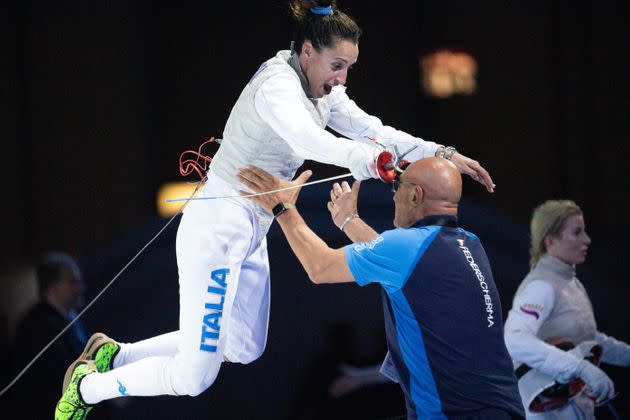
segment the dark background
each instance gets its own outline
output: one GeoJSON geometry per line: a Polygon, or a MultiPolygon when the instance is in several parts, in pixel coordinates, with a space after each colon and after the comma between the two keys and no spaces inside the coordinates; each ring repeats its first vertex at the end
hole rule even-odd
{"type": "MultiPolygon", "coordinates": [[[[35,257],[50,249],[63,249],[80,257],[91,300],[168,220],[157,217],[155,195],[162,183],[183,180],[178,171],[179,153],[196,147],[210,136],[221,137],[224,123],[242,88],[261,62],[289,46],[292,25],[283,1],[237,3],[141,1],[3,1],[0,5],[0,48],[2,52],[0,116],[3,239],[0,243],[1,341],[9,343],[14,319],[29,301],[28,271],[35,257]]],[[[519,282],[527,272],[528,222],[533,207],[549,198],[573,198],[583,209],[593,242],[587,263],[577,270],[591,297],[600,330],[629,343],[629,290],[623,265],[629,232],[623,201],[630,188],[626,123],[630,89],[627,17],[613,2],[442,2],[345,0],[339,6],[358,20],[363,30],[359,61],[349,75],[348,94],[366,111],[381,118],[383,122],[427,139],[453,146],[484,164],[498,185],[493,195],[467,178],[461,212],[462,225],[480,236],[486,245],[506,313],[519,282]],[[420,87],[419,56],[441,47],[469,52],[479,63],[476,94],[440,99],[427,96],[420,87]]],[[[402,401],[396,386],[384,385],[326,404],[319,393],[331,374],[325,369],[341,357],[359,365],[376,363],[383,354],[381,307],[378,287],[311,286],[275,225],[268,234],[273,291],[268,347],[262,358],[248,366],[226,365],[212,388],[197,398],[135,398],[114,414],[118,418],[300,418],[293,407],[324,406],[343,418],[385,418],[403,413],[402,401]],[[343,355],[326,353],[330,347],[347,349],[343,355]]],[[[173,243],[178,217],[85,315],[86,324],[122,341],[134,341],[177,328],[177,278],[173,243]]],[[[305,218],[330,245],[341,246],[346,243],[329,221],[325,205],[329,184],[304,190],[302,198],[305,218]]],[[[388,190],[376,180],[364,183],[359,210],[378,230],[391,227],[392,206],[388,190]]],[[[630,416],[630,383],[627,369],[608,368],[620,394],[616,406],[622,415],[630,416]]],[[[318,178],[345,173],[345,169],[306,162],[318,178]]]]}

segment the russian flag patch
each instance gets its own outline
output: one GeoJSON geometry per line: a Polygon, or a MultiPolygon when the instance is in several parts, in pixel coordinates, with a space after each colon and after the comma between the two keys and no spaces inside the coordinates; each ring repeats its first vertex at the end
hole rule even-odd
{"type": "Polygon", "coordinates": [[[527,309],[523,306],[521,306],[520,309],[523,313],[533,316],[538,320],[540,318],[540,314],[536,311],[535,310],[527,309]]]}

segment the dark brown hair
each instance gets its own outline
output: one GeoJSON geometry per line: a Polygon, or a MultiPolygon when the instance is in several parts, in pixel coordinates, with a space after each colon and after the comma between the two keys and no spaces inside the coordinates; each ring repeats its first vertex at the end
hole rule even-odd
{"type": "Polygon", "coordinates": [[[63,279],[63,269],[70,269],[75,277],[80,277],[81,273],[78,262],[75,257],[63,252],[49,252],[40,258],[36,266],[36,271],[39,293],[42,297],[53,284],[57,283],[63,279]]]}
{"type": "Polygon", "coordinates": [[[353,18],[338,9],[335,0],[328,1],[324,0],[319,1],[315,0],[290,0],[290,7],[291,12],[296,21],[296,24],[293,42],[293,51],[299,54],[305,40],[309,40],[318,52],[323,48],[332,47],[338,40],[348,40],[357,44],[362,32],[353,18]],[[331,6],[333,14],[319,14],[313,13],[312,8],[331,6]]]}

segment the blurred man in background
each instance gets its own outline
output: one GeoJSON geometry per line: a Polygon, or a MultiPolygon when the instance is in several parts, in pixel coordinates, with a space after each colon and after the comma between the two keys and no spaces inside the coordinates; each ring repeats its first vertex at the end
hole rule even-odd
{"type": "MultiPolygon", "coordinates": [[[[38,299],[26,310],[17,323],[11,349],[11,373],[13,378],[55,337],[76,317],[78,310],[83,304],[85,289],[81,271],[77,260],[71,255],[61,252],[49,252],[36,263],[36,276],[38,292],[38,299]]],[[[86,342],[86,334],[78,319],[69,329],[57,339],[52,344],[16,384],[9,397],[17,405],[21,418],[48,418],[61,394],[62,382],[65,367],[75,359],[77,354],[81,352],[86,342]],[[38,396],[35,404],[34,396],[38,396]]]]}

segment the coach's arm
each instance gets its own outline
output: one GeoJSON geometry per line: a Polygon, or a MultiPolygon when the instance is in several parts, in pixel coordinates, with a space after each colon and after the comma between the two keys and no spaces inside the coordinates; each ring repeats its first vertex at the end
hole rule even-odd
{"type": "MultiPolygon", "coordinates": [[[[332,249],[308,227],[295,206],[300,191],[300,187],[268,194],[249,197],[271,213],[274,207],[281,203],[290,208],[284,211],[276,218],[292,249],[304,268],[313,283],[333,283],[354,282],[353,277],[345,257],[343,248],[332,249]]],[[[312,174],[311,170],[304,171],[293,181],[282,180],[255,166],[249,165],[239,170],[238,177],[243,185],[258,193],[304,184],[312,174]]],[[[250,194],[241,190],[241,196],[250,194]]],[[[371,233],[366,233],[366,237],[371,235],[371,233]]]]}

